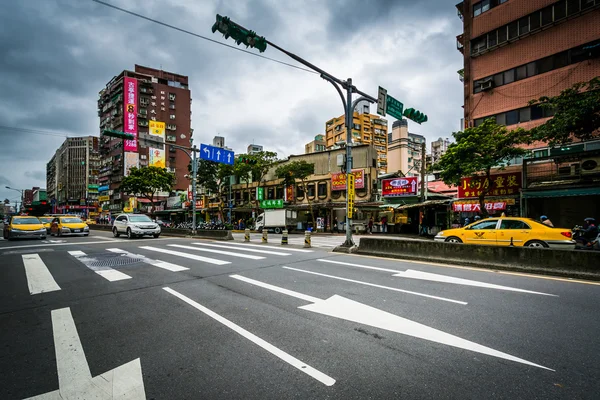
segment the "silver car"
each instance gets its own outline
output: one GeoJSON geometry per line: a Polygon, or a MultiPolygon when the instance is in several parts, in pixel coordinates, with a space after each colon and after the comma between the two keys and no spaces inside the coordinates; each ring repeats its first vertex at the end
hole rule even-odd
{"type": "Polygon", "coordinates": [[[150,219],[147,215],[139,214],[119,214],[116,218],[113,224],[112,232],[115,237],[119,237],[122,234],[126,234],[129,239],[137,236],[152,236],[157,239],[160,236],[161,230],[160,226],[150,219]]]}

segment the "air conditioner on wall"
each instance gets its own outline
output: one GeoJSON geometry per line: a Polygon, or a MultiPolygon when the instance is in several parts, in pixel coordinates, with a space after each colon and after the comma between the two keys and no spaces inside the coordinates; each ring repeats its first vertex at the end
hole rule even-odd
{"type": "Polygon", "coordinates": [[[582,175],[591,174],[600,174],[600,157],[596,157],[594,158],[590,158],[584,159],[581,161],[580,168],[580,172],[582,175]]]}
{"type": "Polygon", "coordinates": [[[482,91],[489,90],[493,88],[493,81],[491,77],[481,81],[480,86],[480,87],[482,91]]]}

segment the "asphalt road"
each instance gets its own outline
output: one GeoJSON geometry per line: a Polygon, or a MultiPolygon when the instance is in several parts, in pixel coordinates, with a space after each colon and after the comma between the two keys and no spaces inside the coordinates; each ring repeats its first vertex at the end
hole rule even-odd
{"type": "Polygon", "coordinates": [[[568,280],[330,253],[324,248],[281,247],[278,243],[245,245],[242,241],[216,242],[177,238],[141,239],[113,239],[108,232],[93,231],[91,237],[41,241],[0,241],[0,399],[20,399],[46,394],[48,398],[61,398],[200,399],[325,399],[597,399],[600,392],[599,283],[568,280]]]}

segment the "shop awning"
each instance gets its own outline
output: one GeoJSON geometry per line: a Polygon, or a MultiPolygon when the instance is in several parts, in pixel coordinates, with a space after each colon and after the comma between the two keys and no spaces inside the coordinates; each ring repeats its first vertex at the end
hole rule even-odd
{"type": "Polygon", "coordinates": [[[569,188],[550,190],[526,191],[522,191],[523,198],[541,198],[564,197],[579,196],[596,195],[600,195],[600,187],[595,187],[591,188],[569,188]]]}
{"type": "Polygon", "coordinates": [[[409,209],[419,207],[426,207],[440,205],[446,205],[450,204],[451,200],[430,200],[420,203],[408,204],[399,206],[395,209],[400,210],[409,209]]]}

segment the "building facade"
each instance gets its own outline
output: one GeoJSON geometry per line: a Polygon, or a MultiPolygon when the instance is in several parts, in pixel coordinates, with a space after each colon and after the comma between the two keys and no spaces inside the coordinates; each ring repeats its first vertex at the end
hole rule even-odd
{"type": "MultiPolygon", "coordinates": [[[[463,32],[457,38],[457,46],[464,59],[464,127],[479,126],[486,118],[494,118],[497,123],[512,129],[519,127],[527,130],[544,123],[554,116],[552,111],[528,103],[543,96],[553,97],[577,83],[587,81],[600,75],[600,0],[466,0],[456,5],[463,23],[463,32]]],[[[531,153],[528,157],[512,160],[511,165],[523,172],[522,188],[516,200],[523,216],[538,218],[542,213],[566,227],[572,226],[598,211],[597,206],[600,201],[600,160],[595,152],[600,148],[600,142],[594,141],[587,143],[577,143],[561,148],[550,148],[544,143],[535,143],[529,147],[531,153]]]]}
{"type": "Polygon", "coordinates": [[[443,154],[445,154],[451,141],[447,138],[439,138],[439,139],[431,142],[431,163],[436,163],[440,159],[443,154]]]}
{"type": "Polygon", "coordinates": [[[57,150],[46,166],[47,199],[59,207],[77,207],[83,209],[93,208],[98,201],[98,176],[100,167],[99,138],[94,136],[67,138],[57,150]]]}
{"type": "MultiPolygon", "coordinates": [[[[362,144],[372,144],[377,151],[377,168],[381,174],[385,174],[388,169],[388,156],[387,152],[388,146],[388,121],[379,116],[368,113],[368,108],[364,108],[365,105],[358,104],[353,116],[352,137],[352,142],[362,144]],[[358,108],[361,112],[356,111],[358,108]]],[[[345,116],[341,115],[326,122],[325,129],[325,133],[326,148],[331,149],[346,142],[346,137],[345,116]]]]}
{"type": "Polygon", "coordinates": [[[100,119],[100,132],[107,129],[131,133],[137,136],[149,134],[161,137],[165,143],[165,149],[149,147],[139,140],[125,141],[102,135],[100,140],[101,166],[99,180],[101,201],[110,211],[119,211],[128,205],[119,190],[120,183],[131,167],[159,166],[165,168],[177,176],[173,190],[187,190],[189,182],[185,176],[188,172],[189,158],[184,152],[169,146],[170,143],[188,147],[191,145],[191,93],[189,89],[188,77],[166,71],[135,65],[134,71],[126,70],[111,79],[99,93],[98,112],[100,119]],[[150,133],[150,126],[154,127],[150,133]]]}
{"type": "Polygon", "coordinates": [[[326,143],[325,136],[320,134],[315,136],[314,140],[310,142],[305,145],[305,154],[307,154],[324,151],[326,150],[326,143]]]}
{"type": "Polygon", "coordinates": [[[256,154],[263,151],[263,145],[251,144],[247,146],[247,154],[252,155],[252,154],[256,154]]]}
{"type": "Polygon", "coordinates": [[[427,143],[425,137],[421,135],[410,133],[408,130],[408,123],[406,119],[394,121],[391,132],[388,138],[388,173],[400,173],[405,176],[420,176],[421,172],[422,145],[427,143]]]}

